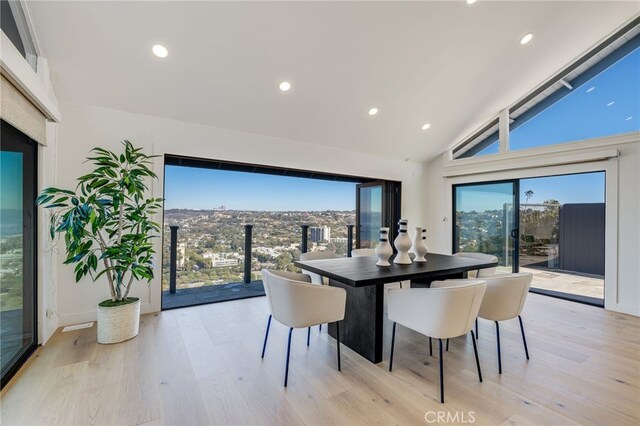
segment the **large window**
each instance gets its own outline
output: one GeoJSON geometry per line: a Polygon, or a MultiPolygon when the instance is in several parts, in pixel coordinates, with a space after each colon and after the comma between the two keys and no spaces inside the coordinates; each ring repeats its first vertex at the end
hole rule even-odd
{"type": "Polygon", "coordinates": [[[26,17],[23,10],[21,2],[17,1],[0,0],[0,26],[2,30],[16,48],[34,70],[36,70],[37,62],[37,54],[35,45],[28,28],[26,17]]]}
{"type": "Polygon", "coordinates": [[[35,196],[36,145],[29,138],[2,120],[2,148],[0,152],[0,356],[1,383],[3,387],[15,372],[36,347],[36,282],[35,235],[36,231],[35,196]]]}
{"type": "Polygon", "coordinates": [[[510,151],[515,151],[640,131],[640,17],[579,59],[569,65],[548,81],[512,105],[504,109],[500,116],[487,124],[453,148],[451,158],[456,159],[498,154],[501,146],[510,151]],[[505,123],[499,120],[510,121],[505,123]]]}
{"type": "Polygon", "coordinates": [[[609,65],[601,72],[585,81],[578,78],[570,83],[573,89],[561,89],[561,96],[548,98],[554,103],[543,102],[519,116],[510,126],[510,150],[518,150],[626,133],[640,130],[640,48],[636,48],[625,56],[609,65]]]}

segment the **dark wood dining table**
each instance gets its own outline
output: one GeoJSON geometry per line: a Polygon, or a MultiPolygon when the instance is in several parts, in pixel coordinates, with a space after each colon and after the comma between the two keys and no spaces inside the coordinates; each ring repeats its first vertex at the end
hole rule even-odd
{"type": "MultiPolygon", "coordinates": [[[[411,281],[411,287],[428,287],[432,281],[457,278],[465,278],[470,271],[497,266],[497,263],[489,263],[467,258],[433,253],[427,253],[427,263],[413,263],[409,265],[401,265],[393,264],[388,267],[376,267],[377,257],[360,257],[329,259],[306,261],[296,261],[295,265],[303,270],[316,273],[329,279],[329,285],[346,289],[347,296],[345,317],[340,327],[340,341],[345,345],[373,363],[379,363],[383,360],[384,334],[384,284],[411,281]]],[[[335,338],[337,330],[335,324],[329,324],[329,334],[335,338]]]]}

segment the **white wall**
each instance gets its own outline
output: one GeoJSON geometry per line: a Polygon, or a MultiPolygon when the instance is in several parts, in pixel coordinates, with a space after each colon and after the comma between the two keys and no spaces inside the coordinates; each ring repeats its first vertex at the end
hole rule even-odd
{"type": "MultiPolygon", "coordinates": [[[[166,153],[197,157],[268,165],[402,181],[402,215],[414,222],[422,217],[421,189],[423,164],[408,162],[307,144],[275,138],[102,108],[63,103],[61,107],[64,120],[59,128],[58,139],[57,184],[64,188],[74,188],[77,177],[89,170],[89,165],[83,163],[90,149],[96,146],[119,151],[121,139],[129,139],[137,146],[142,146],[150,153],[161,155],[166,153]]],[[[108,288],[105,281],[93,283],[87,278],[76,284],[72,273],[74,268],[61,264],[61,257],[58,261],[57,290],[59,321],[61,326],[95,319],[96,304],[109,297],[108,288]]],[[[141,283],[135,286],[134,295],[141,298],[143,312],[160,311],[161,283],[159,269],[155,278],[149,286],[141,283]]],[[[155,197],[163,197],[163,159],[159,158],[155,160],[154,169],[160,179],[154,183],[151,189],[155,197]]],[[[156,243],[156,251],[161,254],[161,238],[156,243]]],[[[161,215],[154,219],[160,223],[161,215]]]]}
{"type": "Polygon", "coordinates": [[[572,144],[571,151],[560,151],[568,147],[559,146],[555,148],[539,150],[541,159],[570,163],[572,156],[601,152],[605,148],[619,150],[619,158],[589,162],[579,162],[572,164],[560,164],[549,167],[530,167],[531,157],[514,158],[509,162],[510,170],[494,171],[503,154],[483,158],[485,162],[474,164],[480,172],[470,175],[444,178],[447,168],[451,163],[447,161],[448,153],[443,154],[427,164],[424,176],[426,191],[423,208],[429,232],[428,246],[433,252],[452,253],[452,184],[574,173],[602,170],[606,170],[606,216],[605,307],[611,310],[640,316],[640,136],[634,135],[623,142],[616,140],[601,140],[572,144]]]}

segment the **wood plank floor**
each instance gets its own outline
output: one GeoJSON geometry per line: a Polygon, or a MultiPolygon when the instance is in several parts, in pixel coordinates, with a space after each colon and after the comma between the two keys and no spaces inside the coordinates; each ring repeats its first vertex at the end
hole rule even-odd
{"type": "Polygon", "coordinates": [[[532,294],[523,313],[532,360],[525,359],[517,321],[505,322],[501,327],[504,373],[498,376],[494,324],[481,320],[479,349],[485,382],[478,383],[470,338],[455,338],[445,356],[446,404],[439,404],[438,357],[430,357],[425,338],[399,326],[393,374],[387,371],[387,361],[375,366],[343,346],[342,373],[336,371],[335,340],[314,328],[310,348],[305,347],[306,331],[294,331],[289,388],[282,387],[287,328],[274,322],[265,359],[259,358],[267,316],[266,299],[257,298],[175,310],[143,316],[139,337],[119,345],[97,345],[95,328],[55,334],[2,393],[0,403],[1,425],[104,425],[289,424],[323,425],[328,424],[428,424],[424,416],[433,421],[441,410],[452,424],[474,421],[479,425],[567,425],[571,424],[640,425],[640,319],[592,307],[532,294]]]}

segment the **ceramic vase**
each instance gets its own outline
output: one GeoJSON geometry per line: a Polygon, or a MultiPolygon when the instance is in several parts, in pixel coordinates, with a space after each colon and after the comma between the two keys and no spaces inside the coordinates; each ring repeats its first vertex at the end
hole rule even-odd
{"type": "Polygon", "coordinates": [[[389,228],[385,227],[380,228],[380,241],[378,245],[375,250],[375,253],[378,258],[376,265],[379,266],[390,266],[389,259],[393,253],[393,250],[388,240],[389,234],[389,228]]]}
{"type": "Polygon", "coordinates": [[[427,253],[426,240],[426,229],[421,227],[415,227],[415,233],[411,250],[415,255],[414,262],[423,263],[427,261],[425,257],[427,253]]]}
{"type": "Polygon", "coordinates": [[[408,220],[402,219],[398,222],[399,226],[398,235],[394,241],[394,245],[397,251],[397,254],[394,260],[394,264],[411,264],[412,261],[408,253],[412,245],[411,238],[408,236],[407,231],[408,220]]]}

